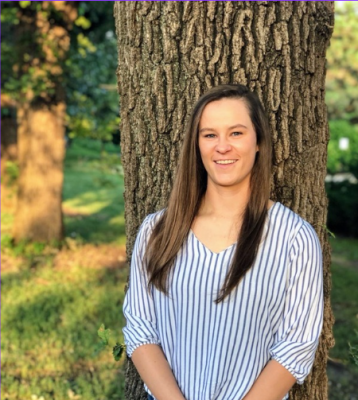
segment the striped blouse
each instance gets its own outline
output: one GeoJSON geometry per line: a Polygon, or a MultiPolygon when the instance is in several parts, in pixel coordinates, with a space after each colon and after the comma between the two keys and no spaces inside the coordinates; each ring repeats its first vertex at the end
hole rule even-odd
{"type": "Polygon", "coordinates": [[[168,296],[154,288],[148,291],[146,274],[142,264],[148,238],[161,212],[147,216],[139,230],[132,257],[129,288],[126,295],[123,310],[128,325],[123,329],[128,357],[140,346],[147,344],[157,344],[161,346],[184,397],[188,400],[239,400],[245,396],[269,360],[274,359],[283,365],[301,385],[312,367],[322,325],[323,313],[322,253],[316,233],[309,224],[291,210],[279,203],[275,203],[269,210],[262,241],[254,264],[237,287],[224,301],[218,304],[214,302],[222,286],[235,250],[236,243],[218,253],[212,252],[201,243],[191,230],[176,258],[171,278],[168,296]]]}

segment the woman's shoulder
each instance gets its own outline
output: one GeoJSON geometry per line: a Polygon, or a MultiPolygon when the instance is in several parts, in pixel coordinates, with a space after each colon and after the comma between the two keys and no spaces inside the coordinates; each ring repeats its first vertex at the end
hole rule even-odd
{"type": "Polygon", "coordinates": [[[304,234],[316,239],[317,238],[317,234],[315,230],[311,224],[298,214],[293,211],[279,202],[275,202],[269,211],[270,225],[275,229],[285,230],[287,236],[294,237],[298,234],[304,234]]]}
{"type": "Polygon", "coordinates": [[[152,213],[147,215],[143,220],[137,232],[136,239],[136,244],[139,246],[146,245],[150,236],[151,236],[153,230],[156,224],[164,213],[165,209],[152,213]]]}
{"type": "Polygon", "coordinates": [[[147,215],[142,222],[142,223],[139,229],[140,231],[143,230],[153,230],[154,227],[164,213],[166,209],[162,209],[158,211],[147,215]]]}

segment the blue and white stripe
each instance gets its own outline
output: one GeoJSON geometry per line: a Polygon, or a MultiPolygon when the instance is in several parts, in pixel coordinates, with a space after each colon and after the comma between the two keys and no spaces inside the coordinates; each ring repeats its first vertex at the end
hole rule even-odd
{"type": "Polygon", "coordinates": [[[130,282],[123,309],[127,324],[123,331],[129,357],[137,347],[149,343],[161,345],[186,400],[238,400],[243,398],[269,360],[275,359],[291,372],[300,384],[311,369],[322,325],[323,308],[322,255],[318,239],[312,227],[304,220],[280,203],[275,203],[269,211],[263,241],[260,246],[255,263],[239,285],[224,302],[218,304],[214,302],[227,274],[236,246],[232,245],[219,253],[212,252],[201,243],[191,231],[177,256],[171,277],[168,297],[154,288],[149,293],[143,260],[147,241],[160,213],[152,214],[145,219],[139,231],[133,252],[130,276],[130,282]]]}

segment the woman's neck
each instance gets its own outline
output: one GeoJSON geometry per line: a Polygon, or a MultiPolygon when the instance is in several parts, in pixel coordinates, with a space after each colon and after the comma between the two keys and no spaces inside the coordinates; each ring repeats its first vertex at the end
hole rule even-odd
{"type": "Polygon", "coordinates": [[[249,188],[242,188],[222,187],[211,185],[208,181],[208,186],[199,210],[199,215],[209,215],[224,218],[232,218],[236,219],[242,216],[249,200],[250,194],[249,188]]]}

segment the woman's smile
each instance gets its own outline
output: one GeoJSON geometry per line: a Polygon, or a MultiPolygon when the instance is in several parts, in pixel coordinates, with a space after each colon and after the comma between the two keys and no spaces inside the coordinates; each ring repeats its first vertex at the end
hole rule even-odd
{"type": "Polygon", "coordinates": [[[227,165],[235,163],[238,160],[217,160],[213,162],[217,163],[215,164],[223,165],[227,165]]]}

